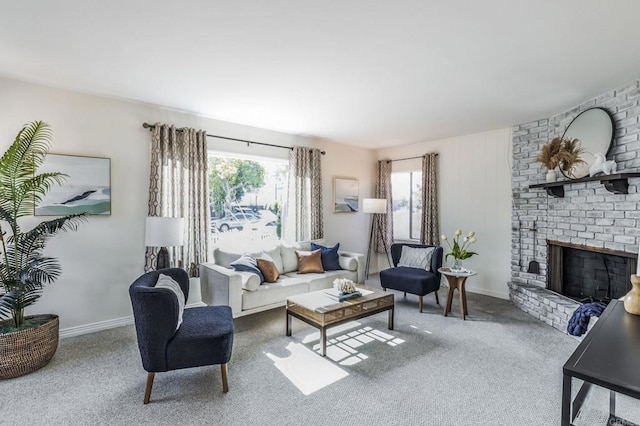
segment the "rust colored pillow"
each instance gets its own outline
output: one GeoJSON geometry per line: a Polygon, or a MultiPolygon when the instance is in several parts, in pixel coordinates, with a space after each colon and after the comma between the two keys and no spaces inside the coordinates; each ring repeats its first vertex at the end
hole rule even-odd
{"type": "Polygon", "coordinates": [[[298,274],[313,273],[324,273],[321,258],[321,250],[319,249],[311,252],[305,251],[295,251],[298,259],[298,274]]]}
{"type": "Polygon", "coordinates": [[[277,281],[279,277],[279,273],[275,263],[271,261],[261,258],[257,258],[256,260],[258,268],[262,273],[264,277],[266,283],[273,283],[277,281]]]}

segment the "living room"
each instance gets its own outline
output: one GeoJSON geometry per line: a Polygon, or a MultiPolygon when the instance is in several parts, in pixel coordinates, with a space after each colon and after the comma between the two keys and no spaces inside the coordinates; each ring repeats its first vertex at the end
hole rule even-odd
{"type": "MultiPolygon", "coordinates": [[[[620,40],[630,42],[640,37],[634,21],[639,6],[626,0],[615,7],[598,2],[578,3],[511,6],[506,0],[483,6],[458,2],[447,7],[430,2],[383,6],[358,1],[345,5],[307,7],[250,5],[252,12],[228,5],[188,5],[183,13],[166,4],[153,16],[144,4],[123,6],[102,5],[92,12],[86,5],[50,6],[4,5],[1,45],[6,52],[0,65],[0,102],[4,114],[0,124],[4,152],[24,123],[42,119],[53,127],[52,153],[110,159],[111,215],[90,217],[76,232],[62,233],[48,241],[47,252],[61,260],[62,275],[26,313],[53,313],[60,316],[60,350],[51,362],[58,367],[76,368],[94,381],[93,387],[77,378],[85,394],[95,393],[84,408],[63,396],[58,407],[41,406],[27,417],[31,424],[107,423],[114,406],[99,400],[133,398],[123,410],[138,422],[216,422],[221,424],[272,423],[284,409],[281,424],[296,423],[295,409],[277,405],[314,403],[325,409],[361,399],[376,405],[366,417],[344,409],[330,420],[391,424],[497,424],[477,401],[457,414],[452,407],[488,392],[486,404],[494,410],[509,393],[534,395],[541,400],[524,402],[521,417],[509,411],[503,423],[555,424],[560,417],[561,366],[580,342],[521,311],[510,300],[510,284],[516,276],[531,285],[540,280],[519,270],[514,223],[524,206],[548,203],[544,191],[528,190],[528,184],[544,183],[544,170],[537,163],[525,180],[514,180],[514,148],[532,141],[516,140],[516,127],[562,115],[584,105],[612,107],[608,94],[637,89],[640,62],[620,40]],[[425,313],[418,315],[416,298],[396,292],[396,333],[387,329],[384,321],[361,320],[362,334],[376,331],[392,336],[371,355],[347,372],[348,379],[339,379],[307,397],[273,364],[288,354],[280,343],[305,337],[314,330],[295,322],[293,339],[285,337],[282,308],[236,319],[236,345],[229,369],[230,401],[223,398],[217,376],[210,371],[158,378],[150,407],[141,405],[144,375],[136,345],[128,286],[145,271],[145,221],[148,211],[151,135],[144,122],[203,129],[210,134],[289,147],[301,146],[321,149],[324,240],[350,252],[368,254],[371,216],[365,212],[337,213],[333,210],[334,177],[347,177],[358,181],[360,199],[375,198],[376,161],[402,159],[437,152],[439,229],[450,238],[458,228],[477,233],[476,255],[464,263],[478,274],[468,280],[470,320],[463,322],[455,315],[445,317],[433,298],[426,297],[425,313]],[[158,28],[147,29],[149,55],[166,55],[167,73],[148,71],[140,51],[146,43],[134,43],[136,21],[154,18],[169,20],[171,11],[195,20],[200,30],[161,49],[152,36],[158,28]],[[181,82],[200,74],[191,69],[206,49],[188,47],[184,63],[179,50],[218,25],[217,39],[257,45],[236,63],[223,42],[210,50],[229,63],[218,73],[208,64],[209,79],[223,81],[209,89],[202,78],[203,94],[181,82]],[[398,385],[386,391],[380,378],[395,376],[412,384],[411,377],[424,373],[424,389],[415,390],[443,405],[421,405],[422,416],[406,413],[413,408],[386,394],[391,391],[413,402],[417,401],[398,385]],[[134,380],[93,375],[89,366],[109,359],[108,347],[113,347],[116,359],[126,358],[125,374],[134,380]],[[526,362],[538,360],[539,387],[514,381],[527,367],[500,356],[522,352],[526,362]],[[371,51],[349,36],[361,18],[359,32],[370,37],[371,51]],[[457,374],[449,368],[456,351],[470,350],[457,374]],[[95,53],[78,40],[76,49],[70,39],[88,37],[95,27],[95,53]],[[243,397],[260,398],[260,394],[278,404],[259,403],[254,411],[243,397]],[[288,49],[276,49],[279,40],[295,35],[301,38],[288,49]],[[433,335],[447,350],[427,356],[433,335]],[[207,27],[197,8],[203,7],[217,18],[207,27]],[[308,96],[315,84],[332,90],[325,96],[308,96]],[[277,34],[273,26],[280,16],[292,27],[277,34]],[[464,34],[448,45],[436,32],[464,34]],[[419,72],[437,83],[419,90],[419,72]],[[323,37],[306,34],[308,20],[315,31],[331,28],[323,37]],[[427,362],[421,372],[409,370],[413,359],[427,362]],[[467,48],[479,32],[493,35],[467,48]],[[445,404],[436,389],[451,393],[451,404],[445,404]],[[517,324],[520,341],[504,330],[517,324]],[[78,342],[86,348],[72,353],[68,342],[78,342]],[[615,29],[595,24],[606,16],[615,29]],[[414,49],[436,52],[416,59],[414,49]],[[477,351],[464,347],[464,339],[473,339],[477,351]],[[411,110],[399,105],[420,106],[424,101],[430,108],[411,110]],[[466,68],[476,72],[456,74],[448,81],[448,75],[466,68]],[[571,28],[579,28],[580,37],[569,37],[571,28]],[[362,70],[386,68],[368,76],[362,70]],[[433,62],[442,67],[428,75],[433,62]],[[504,9],[504,19],[490,9],[504,9]],[[482,335],[484,344],[474,340],[474,333],[482,335]],[[193,413],[184,421],[178,411],[193,413]],[[337,14],[353,24],[338,23],[337,14]],[[434,29],[422,29],[422,18],[434,29]],[[566,46],[554,46],[563,35],[566,46]],[[397,366],[405,356],[407,369],[397,366]],[[208,99],[215,108],[205,112],[208,99]],[[448,376],[460,386],[447,385],[448,376]],[[529,12],[532,18],[515,19],[529,12]]],[[[209,138],[210,150],[251,158],[288,159],[288,150],[209,138]]],[[[46,368],[20,379],[22,387],[37,394],[39,378],[47,382],[46,368]]],[[[421,170],[420,158],[392,163],[395,173],[421,170]]],[[[389,267],[382,253],[372,257],[372,283],[378,285],[377,272],[389,267]]],[[[189,305],[200,305],[200,281],[191,279],[189,305]]],[[[318,411],[303,409],[299,418],[313,425],[318,411]]],[[[524,248],[526,262],[547,250],[524,248]]],[[[637,252],[637,241],[626,240],[620,250],[637,252]]],[[[638,169],[616,157],[627,173],[638,169]]],[[[549,140],[538,137],[531,155],[549,140]]],[[[15,381],[2,381],[0,389],[13,389],[15,381]]],[[[306,368],[335,369],[311,362],[306,368]]],[[[15,410],[4,400],[2,412],[15,410]]],[[[116,416],[112,424],[124,424],[124,417],[116,416]]],[[[629,193],[638,186],[632,179],[629,193]]],[[[63,381],[55,385],[74,387],[63,381]]]]}

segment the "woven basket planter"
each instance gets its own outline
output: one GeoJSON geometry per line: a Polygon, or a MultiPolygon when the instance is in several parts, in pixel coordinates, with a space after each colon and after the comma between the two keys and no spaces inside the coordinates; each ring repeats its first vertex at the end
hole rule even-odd
{"type": "MultiPolygon", "coordinates": [[[[51,359],[57,350],[59,333],[59,319],[57,315],[36,315],[26,317],[25,320],[37,321],[42,324],[36,327],[5,334],[0,334],[0,379],[9,379],[30,373],[46,365],[51,359]]],[[[2,321],[0,326],[5,325],[11,321],[2,321]]]]}

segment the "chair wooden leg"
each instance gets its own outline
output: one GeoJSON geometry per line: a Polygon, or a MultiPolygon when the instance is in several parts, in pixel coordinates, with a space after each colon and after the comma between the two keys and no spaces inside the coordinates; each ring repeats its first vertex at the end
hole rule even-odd
{"type": "Polygon", "coordinates": [[[423,311],[423,297],[421,294],[419,297],[419,312],[422,313],[423,311]]]}
{"type": "Polygon", "coordinates": [[[155,373],[151,372],[148,373],[144,399],[144,404],[148,404],[149,402],[152,389],[155,375],[155,373]]]}
{"type": "Polygon", "coordinates": [[[405,291],[404,294],[405,299],[407,294],[405,291]]]}
{"type": "Polygon", "coordinates": [[[439,296],[438,291],[436,291],[434,292],[437,305],[440,305],[439,298],[439,296]]]}
{"type": "Polygon", "coordinates": [[[223,392],[226,393],[228,392],[228,388],[227,369],[227,364],[221,364],[222,381],[223,387],[223,392]]]}

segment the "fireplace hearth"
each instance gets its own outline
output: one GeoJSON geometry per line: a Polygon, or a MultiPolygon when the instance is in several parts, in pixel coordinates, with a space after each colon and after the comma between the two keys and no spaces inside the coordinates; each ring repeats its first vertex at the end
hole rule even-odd
{"type": "Polygon", "coordinates": [[[636,271],[637,255],[626,252],[551,241],[547,241],[548,247],[548,262],[547,269],[548,273],[547,288],[548,289],[582,303],[597,301],[602,301],[606,303],[612,299],[622,297],[631,289],[630,276],[636,271]]]}

